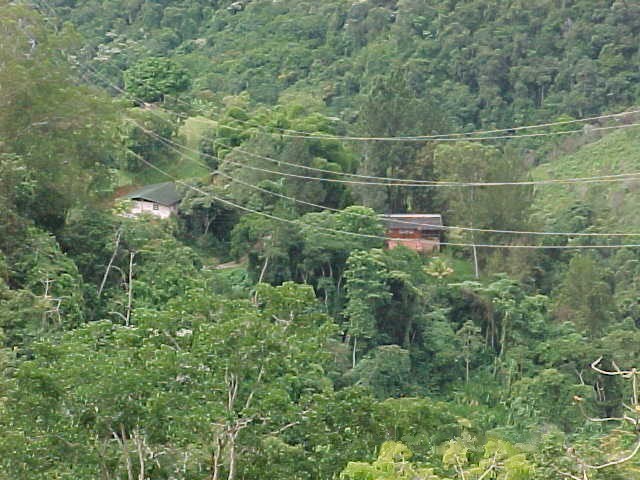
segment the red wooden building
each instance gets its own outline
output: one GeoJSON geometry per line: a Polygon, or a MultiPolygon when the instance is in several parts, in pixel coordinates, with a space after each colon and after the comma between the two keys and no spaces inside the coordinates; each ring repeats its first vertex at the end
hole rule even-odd
{"type": "Polygon", "coordinates": [[[397,246],[402,245],[417,252],[426,253],[438,252],[440,248],[441,236],[443,229],[442,216],[438,214],[390,214],[386,215],[382,215],[381,218],[386,228],[387,248],[394,248],[397,246]]]}

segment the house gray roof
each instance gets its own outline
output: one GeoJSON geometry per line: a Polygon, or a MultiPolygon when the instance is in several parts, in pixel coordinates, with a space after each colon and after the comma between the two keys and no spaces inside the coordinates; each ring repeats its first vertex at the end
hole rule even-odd
{"type": "Polygon", "coordinates": [[[166,206],[171,206],[180,202],[182,198],[178,191],[174,182],[165,182],[163,183],[148,185],[125,196],[125,198],[133,200],[144,200],[157,203],[166,206]]]}
{"type": "Polygon", "coordinates": [[[440,214],[388,214],[379,216],[388,229],[416,230],[421,231],[440,231],[443,224],[442,217],[440,214]]]}

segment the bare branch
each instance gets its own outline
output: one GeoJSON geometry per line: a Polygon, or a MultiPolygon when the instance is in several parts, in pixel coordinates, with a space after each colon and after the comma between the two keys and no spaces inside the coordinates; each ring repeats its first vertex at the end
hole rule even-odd
{"type": "Polygon", "coordinates": [[[598,373],[609,376],[626,376],[626,378],[630,378],[630,376],[634,374],[634,369],[630,371],[624,371],[620,370],[618,366],[612,360],[612,364],[616,370],[614,371],[607,371],[602,369],[598,366],[604,357],[601,357],[591,364],[591,368],[598,373]]]}
{"type": "Polygon", "coordinates": [[[128,327],[130,324],[132,303],[133,297],[133,273],[134,259],[136,254],[135,250],[130,253],[129,269],[128,292],[128,300],[125,319],[126,321],[125,323],[128,327]]]}
{"type": "Polygon", "coordinates": [[[626,421],[630,418],[626,416],[620,417],[604,417],[606,418],[591,417],[587,414],[581,402],[577,402],[578,407],[584,417],[588,420],[592,422],[598,423],[602,423],[616,421],[622,422],[626,421]]]}
{"type": "Polygon", "coordinates": [[[289,429],[294,427],[300,425],[301,421],[296,421],[285,425],[282,427],[268,434],[273,436],[278,435],[289,429]]]}
{"type": "Polygon", "coordinates": [[[631,460],[640,452],[640,439],[630,454],[626,456],[616,460],[600,465],[590,465],[586,464],[585,467],[594,470],[598,470],[606,468],[612,466],[621,464],[631,460]]]}
{"type": "MultiPolygon", "coordinates": [[[[249,408],[255,393],[255,387],[250,393],[245,404],[245,410],[249,408]]],[[[262,365],[260,369],[259,374],[256,381],[256,384],[260,384],[264,373],[264,365],[262,365]]]]}
{"type": "Polygon", "coordinates": [[[493,471],[497,468],[497,464],[495,462],[495,456],[494,459],[494,463],[476,480],[483,480],[493,471]]]}
{"type": "Polygon", "coordinates": [[[145,447],[145,442],[144,437],[140,437],[138,430],[136,429],[133,433],[133,439],[137,450],[139,462],[139,475],[138,480],[145,480],[145,457],[143,449],[144,445],[145,447]]]}
{"type": "Polygon", "coordinates": [[[589,480],[586,472],[583,472],[583,476],[582,477],[578,477],[570,473],[566,472],[559,472],[560,475],[564,477],[569,478],[573,480],[589,480]]]}
{"type": "Polygon", "coordinates": [[[114,250],[108,264],[104,275],[101,283],[98,289],[97,294],[98,298],[100,298],[104,289],[109,274],[118,251],[122,232],[122,228],[118,228],[116,235],[115,244],[114,250]]]}

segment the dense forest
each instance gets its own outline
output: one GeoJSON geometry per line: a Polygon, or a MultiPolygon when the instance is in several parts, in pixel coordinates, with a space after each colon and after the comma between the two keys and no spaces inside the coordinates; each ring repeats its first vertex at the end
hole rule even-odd
{"type": "Polygon", "coordinates": [[[630,0],[160,0],[0,0],[0,480],[266,480],[640,480],[640,188],[640,3],[630,0]],[[391,248],[383,214],[442,214],[440,249],[424,254],[402,245],[391,248]],[[135,190],[168,181],[180,199],[169,216],[131,214],[135,190]]]}

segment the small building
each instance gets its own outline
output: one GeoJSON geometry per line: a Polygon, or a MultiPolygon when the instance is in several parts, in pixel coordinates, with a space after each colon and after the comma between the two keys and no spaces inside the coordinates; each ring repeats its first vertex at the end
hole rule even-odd
{"type": "Polygon", "coordinates": [[[430,253],[439,251],[443,228],[442,216],[438,214],[389,214],[387,215],[382,215],[381,219],[386,228],[387,248],[391,249],[401,245],[420,253],[430,253]]]}
{"type": "Polygon", "coordinates": [[[136,216],[143,214],[150,214],[164,219],[169,217],[177,212],[178,205],[182,198],[178,191],[174,182],[165,182],[163,183],[148,185],[127,195],[123,198],[130,200],[133,204],[129,211],[129,215],[136,216]]]}

